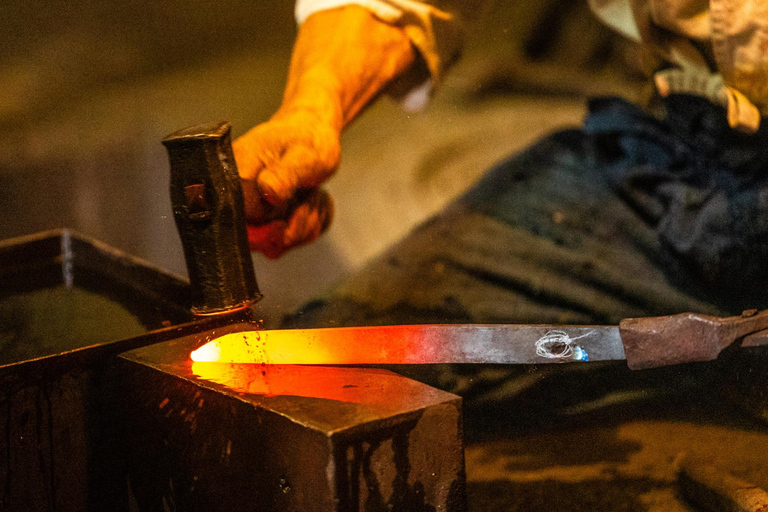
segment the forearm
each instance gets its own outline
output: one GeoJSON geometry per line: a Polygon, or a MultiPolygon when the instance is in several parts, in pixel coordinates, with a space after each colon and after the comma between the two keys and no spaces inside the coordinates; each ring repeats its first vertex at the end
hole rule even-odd
{"type": "Polygon", "coordinates": [[[407,71],[421,69],[410,39],[399,27],[380,21],[366,10],[352,5],[317,12],[309,16],[301,26],[295,45],[282,105],[270,120],[251,129],[232,144],[242,182],[249,225],[249,239],[252,249],[276,258],[289,249],[312,241],[326,229],[332,217],[332,202],[329,195],[318,187],[337,170],[340,160],[340,136],[342,129],[395,80],[407,71]]]}
{"type": "Polygon", "coordinates": [[[277,117],[299,110],[311,112],[318,117],[318,122],[324,122],[340,131],[380,94],[390,83],[417,63],[417,55],[409,39],[401,29],[380,21],[365,9],[352,5],[316,13],[309,17],[301,27],[295,45],[282,105],[276,114],[277,117]]]}

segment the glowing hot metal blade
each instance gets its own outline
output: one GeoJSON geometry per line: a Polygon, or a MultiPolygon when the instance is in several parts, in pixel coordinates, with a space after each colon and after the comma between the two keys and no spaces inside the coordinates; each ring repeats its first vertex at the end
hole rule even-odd
{"type": "Polygon", "coordinates": [[[415,325],[292,330],[247,331],[227,334],[211,341],[191,353],[192,360],[198,362],[318,365],[476,363],[530,364],[625,359],[624,350],[618,328],[614,326],[482,325],[415,325]]]}

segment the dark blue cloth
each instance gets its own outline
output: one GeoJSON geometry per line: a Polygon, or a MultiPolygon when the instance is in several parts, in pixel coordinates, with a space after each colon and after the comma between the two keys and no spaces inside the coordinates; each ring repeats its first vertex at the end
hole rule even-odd
{"type": "Polygon", "coordinates": [[[768,282],[768,121],[753,135],[742,134],[728,127],[725,109],[699,97],[684,95],[673,95],[665,100],[666,111],[662,121],[637,106],[615,97],[591,100],[584,130],[591,137],[597,163],[612,187],[649,223],[653,225],[665,250],[670,278],[721,301],[752,302],[765,297],[768,282]]]}
{"type": "Polygon", "coordinates": [[[737,314],[746,308],[768,308],[768,145],[766,128],[749,137],[729,128],[724,109],[700,98],[674,95],[666,100],[666,115],[658,118],[619,98],[592,99],[584,128],[555,132],[490,169],[473,187],[380,256],[286,320],[286,326],[297,327],[419,323],[615,323],[624,318],[672,314],[689,311],[712,314],[737,314]]]}

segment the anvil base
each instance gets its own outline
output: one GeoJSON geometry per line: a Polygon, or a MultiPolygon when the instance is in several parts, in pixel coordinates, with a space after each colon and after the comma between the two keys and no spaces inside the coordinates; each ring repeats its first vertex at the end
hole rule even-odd
{"type": "Polygon", "coordinates": [[[125,396],[125,437],[129,450],[129,482],[138,510],[196,510],[233,512],[242,510],[307,511],[367,511],[415,510],[462,511],[466,509],[460,398],[384,370],[360,368],[242,365],[190,362],[189,353],[207,339],[228,332],[252,328],[244,324],[186,337],[129,352],[120,357],[125,396]]]}

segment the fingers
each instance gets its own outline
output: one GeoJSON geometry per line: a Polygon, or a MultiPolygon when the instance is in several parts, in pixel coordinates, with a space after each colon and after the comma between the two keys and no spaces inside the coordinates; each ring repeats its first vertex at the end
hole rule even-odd
{"type": "Polygon", "coordinates": [[[263,167],[258,173],[256,179],[260,195],[268,202],[273,205],[278,205],[286,202],[296,194],[298,190],[315,188],[329,178],[337,169],[339,162],[339,150],[338,141],[327,141],[317,145],[295,144],[285,149],[277,160],[263,167]]]}
{"type": "Polygon", "coordinates": [[[267,257],[271,259],[275,259],[279,257],[288,250],[282,242],[285,229],[287,223],[283,219],[259,226],[247,225],[248,236],[250,249],[255,252],[263,253],[267,257]]]}
{"type": "Polygon", "coordinates": [[[324,232],[330,224],[333,214],[333,205],[331,197],[325,191],[315,189],[303,201],[290,211],[286,218],[272,221],[265,224],[248,226],[248,236],[251,249],[262,253],[269,258],[277,258],[292,248],[312,242],[324,232]]]}
{"type": "Polygon", "coordinates": [[[266,160],[265,155],[261,154],[264,149],[265,144],[261,144],[259,139],[261,139],[260,132],[261,124],[236,139],[232,143],[232,148],[239,175],[244,180],[254,180],[263,167],[266,160]]]}
{"type": "Polygon", "coordinates": [[[323,190],[315,189],[309,197],[295,208],[287,224],[283,241],[287,247],[294,247],[315,240],[326,230],[332,220],[333,212],[333,204],[330,195],[323,190]]]}
{"type": "Polygon", "coordinates": [[[340,157],[340,130],[322,121],[323,117],[311,112],[293,111],[276,114],[270,121],[257,126],[233,142],[233,151],[242,182],[251,249],[276,259],[288,249],[314,241],[328,226],[332,216],[332,202],[328,194],[317,188],[338,169],[340,157]]]}
{"type": "Polygon", "coordinates": [[[296,145],[286,149],[278,160],[260,171],[257,176],[258,190],[264,199],[273,205],[284,203],[294,196],[299,189],[310,188],[315,188],[332,174],[335,169],[327,169],[325,162],[315,149],[300,145],[296,145]]]}
{"type": "MultiPolygon", "coordinates": [[[[293,153],[300,152],[299,148],[292,148],[287,151],[286,155],[277,162],[265,168],[258,173],[256,181],[258,192],[269,204],[276,205],[287,202],[295,193],[299,188],[299,174],[301,171],[297,167],[303,165],[300,161],[297,166],[295,157],[291,158],[291,161],[287,161],[287,157],[293,153]]],[[[306,167],[316,167],[311,155],[302,163],[306,167]]]]}
{"type": "Polygon", "coordinates": [[[317,122],[317,120],[299,112],[289,117],[269,121],[254,128],[233,142],[233,150],[241,178],[254,181],[257,186],[256,190],[269,204],[276,205],[287,202],[299,190],[317,187],[334,173],[338,167],[340,158],[340,149],[339,134],[337,130],[317,122]]]}

